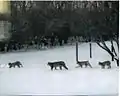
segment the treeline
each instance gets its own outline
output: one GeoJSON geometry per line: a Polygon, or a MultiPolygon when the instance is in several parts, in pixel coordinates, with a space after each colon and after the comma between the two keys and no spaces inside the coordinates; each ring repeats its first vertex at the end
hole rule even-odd
{"type": "Polygon", "coordinates": [[[56,38],[56,35],[61,43],[63,39],[66,44],[68,40],[68,37],[73,36],[82,36],[83,38],[87,38],[88,41],[94,40],[98,41],[103,40],[113,40],[117,38],[118,40],[119,28],[119,23],[118,25],[119,19],[119,2],[117,1],[11,1],[11,15],[9,20],[12,24],[10,32],[11,36],[11,38],[6,42],[14,41],[22,43],[27,43],[30,39],[31,38],[35,38],[36,36],[40,38],[43,36],[47,38],[52,38],[53,33],[56,38]]]}

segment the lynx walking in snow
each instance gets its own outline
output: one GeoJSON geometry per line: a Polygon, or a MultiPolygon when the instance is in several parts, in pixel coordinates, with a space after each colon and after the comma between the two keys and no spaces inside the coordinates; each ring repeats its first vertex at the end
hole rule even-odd
{"type": "Polygon", "coordinates": [[[22,67],[23,67],[23,66],[20,61],[15,61],[17,62],[9,63],[8,62],[9,68],[14,67],[15,69],[15,66],[20,67],[18,68],[22,67]]]}
{"type": "Polygon", "coordinates": [[[105,69],[105,65],[106,67],[107,65],[109,70],[111,67],[111,62],[109,61],[105,61],[103,62],[99,62],[99,66],[100,65],[102,69],[105,69]]]}
{"type": "Polygon", "coordinates": [[[48,62],[47,66],[48,64],[51,68],[52,71],[54,67],[56,70],[56,67],[59,67],[61,71],[62,70],[62,66],[63,67],[68,70],[68,68],[66,66],[64,61],[59,61],[55,62],[48,62]]]}
{"type": "Polygon", "coordinates": [[[84,64],[86,68],[88,65],[91,69],[92,68],[91,63],[90,65],[89,61],[77,61],[77,64],[80,65],[78,66],[82,68],[83,66],[84,64]]]}

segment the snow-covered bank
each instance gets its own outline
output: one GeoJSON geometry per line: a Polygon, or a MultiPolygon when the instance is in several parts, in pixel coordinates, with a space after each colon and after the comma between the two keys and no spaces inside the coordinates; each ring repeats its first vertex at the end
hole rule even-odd
{"type": "Polygon", "coordinates": [[[19,69],[19,68],[8,69],[7,67],[3,68],[0,69],[0,95],[5,95],[9,94],[20,95],[31,94],[36,95],[40,94],[41,95],[46,95],[51,94],[58,95],[89,95],[99,95],[113,95],[118,94],[118,69],[116,66],[115,62],[111,62],[112,64],[112,69],[100,69],[100,66],[98,65],[98,61],[111,60],[111,58],[109,54],[98,46],[99,45],[93,44],[92,45],[93,58],[91,60],[89,57],[89,44],[80,44],[79,47],[79,60],[89,60],[93,68],[74,68],[78,65],[76,65],[75,52],[75,46],[66,46],[61,48],[43,51],[36,51],[21,53],[16,53],[2,54],[0,57],[1,64],[6,64],[9,62],[13,62],[17,60],[19,60],[23,63],[24,67],[24,68],[19,69]],[[49,67],[47,64],[48,61],[55,61],[57,60],[64,60],[69,69],[70,70],[59,70],[51,71],[49,67]]]}
{"type": "Polygon", "coordinates": [[[80,94],[84,95],[89,94],[89,95],[98,94],[114,94],[118,92],[118,70],[114,69],[110,70],[90,69],[91,68],[85,69],[79,69],[67,71],[66,70],[62,71],[49,71],[51,70],[45,71],[41,71],[40,68],[26,68],[22,69],[13,69],[9,70],[7,69],[1,74],[0,75],[1,79],[0,80],[0,94],[46,94],[44,95],[51,94],[57,94],[76,95],[80,94]]]}

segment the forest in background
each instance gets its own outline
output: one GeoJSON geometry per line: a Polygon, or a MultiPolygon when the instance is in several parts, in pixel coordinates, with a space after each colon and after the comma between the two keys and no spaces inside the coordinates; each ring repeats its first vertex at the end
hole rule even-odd
{"type": "Polygon", "coordinates": [[[115,41],[119,50],[119,1],[10,1],[11,15],[0,15],[0,19],[9,21],[11,23],[11,27],[9,31],[10,35],[8,39],[4,41],[1,41],[0,45],[1,47],[3,46],[4,47],[6,43],[9,44],[12,40],[16,43],[26,44],[27,43],[38,38],[37,41],[38,41],[43,37],[48,39],[49,38],[54,40],[57,37],[60,44],[61,46],[63,40],[65,44],[66,43],[67,43],[69,37],[74,36],[77,41],[77,36],[83,37],[87,42],[93,41],[97,43],[99,46],[105,50],[118,62],[118,58],[116,58],[117,54],[113,45],[113,41],[115,41]],[[111,41],[111,49],[108,48],[104,41],[108,41],[107,40],[111,41]]]}
{"type": "Polygon", "coordinates": [[[41,35],[47,36],[51,36],[52,34],[53,33],[59,37],[59,38],[66,39],[70,36],[82,36],[89,39],[106,39],[106,40],[118,38],[119,30],[119,2],[117,1],[11,1],[11,14],[10,21],[12,25],[11,30],[11,38],[20,42],[23,42],[27,40],[31,37],[32,38],[36,36],[43,36],[41,35]]]}

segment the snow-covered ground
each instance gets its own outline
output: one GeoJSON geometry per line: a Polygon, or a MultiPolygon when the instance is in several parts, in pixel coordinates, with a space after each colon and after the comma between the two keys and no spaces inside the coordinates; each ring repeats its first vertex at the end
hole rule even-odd
{"type": "Polygon", "coordinates": [[[50,49],[42,51],[21,52],[17,53],[13,53],[1,54],[0,57],[0,64],[2,64],[0,70],[0,96],[7,95],[27,95],[31,94],[32,95],[59,95],[89,95],[102,95],[117,96],[118,94],[118,77],[119,70],[116,66],[116,63],[111,61],[111,58],[109,54],[98,46],[98,45],[93,43],[92,50],[92,54],[93,58],[91,60],[89,57],[89,46],[88,42],[83,44],[79,44],[79,60],[89,60],[93,68],[74,68],[78,65],[76,64],[75,51],[75,46],[65,46],[60,48],[50,49]],[[56,60],[61,60],[65,61],[67,66],[68,66],[69,70],[55,70],[51,71],[49,66],[47,66],[47,62],[50,61],[58,61],[56,60]],[[24,68],[14,68],[10,69],[7,67],[3,66],[9,62],[13,62],[18,60],[23,63],[24,68]],[[112,69],[100,69],[100,66],[98,65],[98,61],[103,61],[106,60],[110,60],[112,64],[112,69]]]}

